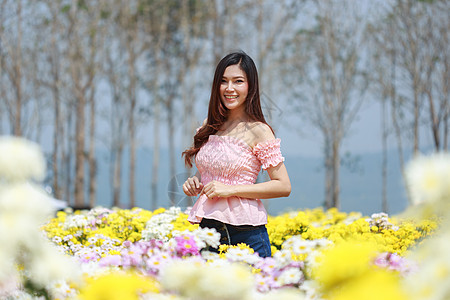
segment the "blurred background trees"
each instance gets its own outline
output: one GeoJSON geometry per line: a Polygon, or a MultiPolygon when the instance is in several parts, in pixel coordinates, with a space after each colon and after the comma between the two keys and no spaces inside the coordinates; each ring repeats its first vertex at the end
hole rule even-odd
{"type": "MultiPolygon", "coordinates": [[[[450,108],[449,81],[449,20],[450,2],[441,0],[343,1],[284,0],[275,2],[264,0],[128,0],[0,0],[0,134],[20,135],[51,146],[47,151],[51,165],[49,179],[55,197],[66,200],[73,206],[94,206],[96,202],[99,147],[107,149],[110,174],[111,206],[132,207],[136,205],[136,188],[142,188],[136,181],[136,169],[142,162],[136,152],[145,140],[150,140],[153,155],[145,185],[151,189],[150,208],[157,208],[159,169],[168,167],[172,178],[176,176],[176,161],[180,159],[177,150],[189,147],[196,128],[205,117],[198,112],[198,106],[206,106],[214,68],[219,59],[230,51],[242,49],[253,57],[260,71],[261,90],[272,99],[264,108],[271,124],[283,123],[273,112],[281,108],[298,122],[290,127],[302,128],[307,124],[321,136],[325,174],[323,203],[327,207],[340,206],[339,172],[343,163],[341,147],[364,101],[380,101],[383,106],[380,117],[383,135],[379,139],[385,150],[388,136],[395,137],[402,170],[405,153],[418,153],[423,140],[420,129],[425,128],[431,133],[435,150],[448,150],[450,108]],[[168,166],[161,165],[160,151],[162,140],[168,145],[170,161],[168,166]],[[181,131],[182,140],[176,139],[176,133],[181,131]]],[[[176,181],[171,181],[169,189],[176,190],[176,181]]],[[[381,175],[386,186],[386,169],[381,175]]],[[[172,196],[170,204],[178,204],[172,196]]]]}

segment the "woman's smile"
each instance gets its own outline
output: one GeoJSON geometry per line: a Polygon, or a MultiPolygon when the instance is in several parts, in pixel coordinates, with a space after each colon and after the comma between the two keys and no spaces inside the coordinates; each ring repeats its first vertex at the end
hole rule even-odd
{"type": "Polygon", "coordinates": [[[238,95],[225,95],[225,99],[229,101],[232,101],[238,98],[238,95]]]}

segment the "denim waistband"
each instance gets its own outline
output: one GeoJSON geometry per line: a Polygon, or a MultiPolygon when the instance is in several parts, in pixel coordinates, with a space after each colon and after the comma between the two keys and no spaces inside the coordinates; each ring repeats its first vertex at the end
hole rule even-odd
{"type": "Polygon", "coordinates": [[[251,225],[233,225],[225,223],[222,222],[217,220],[205,218],[203,218],[200,224],[201,226],[208,227],[212,227],[218,229],[223,228],[221,227],[226,226],[228,230],[241,231],[249,231],[258,229],[263,228],[266,226],[264,225],[259,225],[255,226],[251,225]]]}

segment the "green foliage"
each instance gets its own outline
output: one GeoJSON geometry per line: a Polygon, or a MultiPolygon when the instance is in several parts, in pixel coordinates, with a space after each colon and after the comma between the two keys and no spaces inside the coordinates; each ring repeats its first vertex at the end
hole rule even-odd
{"type": "Polygon", "coordinates": [[[88,10],[88,6],[87,5],[86,0],[79,0],[78,3],[78,8],[84,10],[88,11],[86,10],[88,10]]]}
{"type": "Polygon", "coordinates": [[[68,13],[70,10],[71,6],[70,4],[66,4],[68,5],[64,5],[61,9],[61,12],[64,13],[68,13]]]}
{"type": "Polygon", "coordinates": [[[111,15],[112,14],[110,10],[101,10],[100,15],[101,19],[105,19],[104,20],[109,18],[111,15]]]}
{"type": "MultiPolygon", "coordinates": [[[[79,0],[77,4],[78,9],[88,11],[88,7],[85,0],[79,0]]],[[[61,9],[61,13],[67,13],[69,12],[71,8],[71,4],[65,4],[67,5],[63,5],[61,9]]]]}
{"type": "Polygon", "coordinates": [[[31,280],[27,278],[24,283],[24,288],[26,292],[35,297],[38,297],[40,300],[42,296],[45,300],[50,300],[52,299],[49,294],[49,293],[46,288],[39,286],[38,286],[31,280]]]}

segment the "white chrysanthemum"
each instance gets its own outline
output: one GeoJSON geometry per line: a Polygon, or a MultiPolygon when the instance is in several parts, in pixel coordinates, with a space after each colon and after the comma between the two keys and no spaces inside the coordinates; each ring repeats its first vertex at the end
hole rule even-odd
{"type": "Polygon", "coordinates": [[[194,231],[195,236],[196,236],[208,246],[211,246],[215,248],[219,246],[220,244],[220,233],[218,233],[216,229],[212,228],[201,228],[199,227],[198,229],[194,231]]]}
{"type": "Polygon", "coordinates": [[[190,263],[186,261],[173,261],[162,268],[161,272],[160,281],[164,289],[171,291],[177,291],[182,294],[186,294],[190,287],[198,285],[198,273],[200,273],[201,267],[194,264],[190,263]]]}
{"type": "Polygon", "coordinates": [[[108,274],[116,272],[121,272],[124,270],[123,269],[117,266],[111,266],[113,265],[105,266],[100,266],[98,262],[99,261],[87,261],[89,262],[84,262],[79,265],[80,270],[83,275],[95,278],[101,277],[108,274]]]}
{"type": "Polygon", "coordinates": [[[153,239],[157,239],[166,241],[168,240],[168,236],[172,231],[174,227],[171,223],[177,219],[179,214],[181,213],[181,209],[178,207],[171,207],[171,208],[162,213],[153,216],[147,221],[145,229],[141,232],[142,239],[147,241],[153,239]]]}
{"type": "MultiPolygon", "coordinates": [[[[13,267],[7,275],[6,277],[2,278],[0,273],[0,300],[1,299],[18,299],[20,298],[16,297],[17,293],[16,293],[19,288],[20,288],[21,284],[20,277],[18,273],[19,272],[16,272],[17,267],[13,267]]],[[[0,266],[0,272],[4,272],[8,270],[3,270],[0,266]]],[[[0,260],[0,264],[2,263],[0,260]]]]}
{"type": "Polygon", "coordinates": [[[81,274],[80,270],[74,261],[74,260],[69,257],[59,253],[53,246],[49,245],[47,241],[42,241],[39,245],[35,245],[35,247],[29,255],[30,263],[26,266],[31,278],[34,282],[44,286],[48,285],[58,280],[66,280],[77,281],[81,278],[81,274]]]}
{"type": "Polygon", "coordinates": [[[26,183],[16,183],[0,188],[0,213],[2,216],[9,215],[23,216],[25,218],[30,218],[34,221],[39,222],[44,222],[48,216],[54,212],[53,207],[49,199],[43,190],[36,186],[26,183]]]}
{"type": "Polygon", "coordinates": [[[292,254],[291,250],[286,249],[282,249],[274,254],[273,257],[275,260],[275,264],[278,269],[281,269],[289,265],[292,261],[292,254]]]}
{"type": "Polygon", "coordinates": [[[31,179],[42,181],[45,175],[45,160],[39,146],[35,143],[19,137],[7,136],[2,136],[0,139],[0,178],[4,179],[11,182],[18,181],[25,181],[31,179]]]}
{"type": "Polygon", "coordinates": [[[407,167],[406,172],[407,185],[410,193],[411,198],[414,204],[440,201],[450,198],[450,154],[446,153],[438,153],[428,156],[419,156],[412,160],[407,167]]]}
{"type": "Polygon", "coordinates": [[[64,223],[64,230],[67,230],[75,228],[83,228],[87,226],[89,224],[86,216],[82,214],[78,214],[80,215],[68,215],[65,222],[64,223]]]}
{"type": "Polygon", "coordinates": [[[226,266],[230,264],[230,262],[224,259],[223,259],[219,257],[221,256],[217,255],[216,259],[213,259],[207,262],[207,265],[213,267],[222,268],[220,267],[226,266]]]}
{"type": "Polygon", "coordinates": [[[312,241],[315,243],[315,248],[322,248],[330,246],[334,243],[333,242],[325,238],[320,238],[322,239],[317,239],[312,241]]]}
{"type": "Polygon", "coordinates": [[[317,245],[317,243],[313,241],[309,240],[304,240],[299,234],[298,236],[294,236],[285,241],[282,245],[282,248],[287,250],[291,250],[295,255],[307,254],[313,250],[317,245]]]}
{"type": "Polygon", "coordinates": [[[300,289],[305,295],[305,299],[314,300],[318,300],[322,299],[322,296],[320,292],[320,287],[318,283],[316,281],[312,280],[305,280],[300,287],[300,289]]]}
{"type": "Polygon", "coordinates": [[[62,280],[57,280],[59,281],[54,282],[49,286],[51,295],[52,295],[53,299],[75,299],[78,294],[78,291],[73,287],[69,285],[66,281],[62,280]]]}
{"type": "Polygon", "coordinates": [[[251,253],[249,249],[245,248],[242,249],[238,248],[229,248],[226,253],[225,256],[229,261],[236,262],[245,262],[251,265],[253,265],[260,261],[262,258],[255,254],[251,253]]]}
{"type": "Polygon", "coordinates": [[[450,232],[447,231],[432,237],[419,246],[411,256],[412,259],[419,262],[419,271],[409,275],[405,279],[405,288],[410,294],[410,299],[417,300],[421,299],[434,300],[445,300],[450,298],[450,255],[448,251],[450,247],[450,232]]]}
{"type": "Polygon", "coordinates": [[[163,213],[174,215],[172,216],[178,217],[181,212],[181,208],[179,207],[173,206],[171,207],[163,213]]]}
{"type": "Polygon", "coordinates": [[[248,299],[248,296],[253,286],[253,279],[249,268],[239,264],[223,264],[219,267],[208,264],[203,264],[199,262],[181,261],[175,261],[161,269],[161,283],[166,290],[172,291],[176,291],[181,295],[193,299],[201,300],[205,299],[248,299]]]}
{"type": "Polygon", "coordinates": [[[76,265],[72,263],[55,248],[50,246],[49,242],[44,238],[39,228],[53,210],[48,198],[43,192],[30,184],[24,183],[15,183],[0,188],[0,253],[4,256],[0,260],[2,261],[0,270],[8,270],[13,263],[22,262],[26,272],[34,283],[43,286],[50,284],[53,280],[68,278],[72,279],[76,277],[76,265]]]}
{"type": "Polygon", "coordinates": [[[399,227],[394,225],[389,221],[389,217],[388,214],[382,212],[380,213],[375,213],[371,215],[371,217],[366,219],[366,220],[369,224],[371,228],[375,226],[380,230],[381,229],[386,230],[390,230],[390,229],[395,231],[399,229],[399,227]]]}
{"type": "Polygon", "coordinates": [[[300,284],[301,282],[304,278],[302,271],[298,268],[287,268],[278,276],[277,281],[280,286],[295,284],[300,284]]]}
{"type": "Polygon", "coordinates": [[[210,261],[221,260],[219,254],[218,254],[214,252],[206,251],[202,251],[201,254],[202,258],[207,261],[210,261]]]}
{"type": "Polygon", "coordinates": [[[141,294],[139,297],[139,299],[144,300],[185,300],[184,296],[183,298],[182,298],[175,295],[167,294],[148,293],[144,293],[146,294],[141,294]]]}
{"type": "Polygon", "coordinates": [[[292,248],[293,245],[298,241],[303,239],[300,235],[296,235],[289,238],[283,242],[282,247],[283,249],[287,249],[292,248]]]}
{"type": "Polygon", "coordinates": [[[307,266],[305,269],[305,274],[308,276],[306,277],[311,277],[311,270],[318,266],[320,263],[323,257],[322,251],[319,249],[315,249],[315,250],[309,253],[305,260],[305,265],[307,266]]]}
{"type": "Polygon", "coordinates": [[[199,285],[195,290],[195,295],[194,299],[248,299],[251,291],[254,285],[253,277],[249,268],[241,264],[229,264],[219,268],[208,266],[202,269],[202,275],[199,281],[199,285]]]}
{"type": "MultiPolygon", "coordinates": [[[[5,247],[4,245],[8,245],[2,243],[0,249],[0,282],[3,283],[7,281],[12,276],[16,273],[16,269],[14,265],[13,255],[15,254],[10,250],[8,246],[5,247]]],[[[1,230],[0,233],[1,235],[1,230]]]]}
{"type": "Polygon", "coordinates": [[[40,243],[42,239],[39,227],[44,223],[48,216],[52,213],[53,209],[46,195],[36,187],[26,183],[15,183],[8,186],[4,186],[0,188],[0,247],[4,247],[9,251],[13,251],[13,257],[15,257],[18,245],[32,249],[36,243],[40,243]]]}
{"type": "Polygon", "coordinates": [[[195,230],[191,231],[187,229],[183,231],[174,230],[171,233],[173,237],[187,235],[193,235],[194,237],[195,242],[199,249],[206,248],[207,246],[211,246],[215,248],[217,248],[220,244],[220,233],[218,233],[216,229],[212,228],[203,228],[199,227],[195,230]]]}
{"type": "Polygon", "coordinates": [[[23,300],[41,300],[35,296],[31,295],[28,293],[24,291],[18,289],[8,294],[6,299],[23,300]]]}
{"type": "Polygon", "coordinates": [[[257,300],[274,300],[272,299],[281,300],[304,300],[309,299],[311,298],[306,298],[303,293],[299,290],[294,288],[283,288],[276,290],[272,290],[266,293],[255,293],[252,298],[252,299],[257,300]]]}

